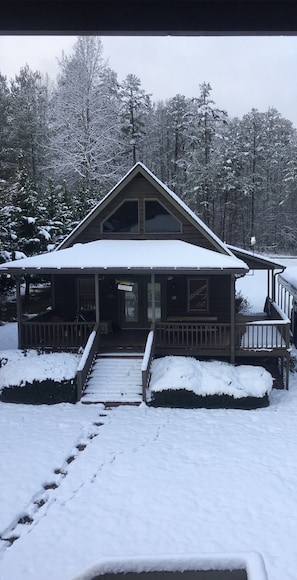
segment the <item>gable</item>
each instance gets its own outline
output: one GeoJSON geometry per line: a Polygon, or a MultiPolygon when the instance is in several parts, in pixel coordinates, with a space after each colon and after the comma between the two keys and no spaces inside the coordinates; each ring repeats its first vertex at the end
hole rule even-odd
{"type": "Polygon", "coordinates": [[[85,243],[102,239],[174,239],[183,241],[230,256],[231,252],[227,248],[185,204],[144,166],[138,162],[134,167],[88,215],[64,241],[58,249],[67,248],[76,243],[85,243]]]}

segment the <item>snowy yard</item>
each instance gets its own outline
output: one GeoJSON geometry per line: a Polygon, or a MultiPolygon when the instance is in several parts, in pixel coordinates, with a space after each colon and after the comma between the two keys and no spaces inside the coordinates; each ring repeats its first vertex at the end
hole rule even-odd
{"type": "MultiPolygon", "coordinates": [[[[105,558],[143,556],[196,556],[221,553],[258,552],[263,556],[269,580],[296,580],[297,560],[297,474],[296,451],[297,421],[297,374],[291,374],[289,391],[271,391],[269,407],[251,411],[214,409],[156,409],[143,406],[105,410],[101,405],[65,404],[46,406],[14,405],[0,402],[1,459],[0,536],[0,580],[71,580],[105,558]]],[[[259,297],[249,295],[255,311],[263,308],[262,284],[256,284],[259,297]]],[[[13,331],[5,341],[5,348],[13,348],[13,331]]],[[[3,328],[10,332],[11,325],[3,328]]]]}
{"type": "Polygon", "coordinates": [[[2,460],[1,526],[2,537],[20,537],[11,545],[1,541],[0,577],[4,580],[69,580],[106,557],[162,555],[201,555],[211,553],[261,552],[270,580],[295,580],[297,565],[297,479],[296,456],[297,384],[293,379],[290,391],[273,391],[270,407],[253,411],[196,409],[192,410],[152,409],[143,405],[138,408],[121,408],[104,411],[98,406],[81,404],[38,407],[4,404],[0,405],[1,418],[2,460]],[[22,518],[30,523],[16,523],[22,518]]]}

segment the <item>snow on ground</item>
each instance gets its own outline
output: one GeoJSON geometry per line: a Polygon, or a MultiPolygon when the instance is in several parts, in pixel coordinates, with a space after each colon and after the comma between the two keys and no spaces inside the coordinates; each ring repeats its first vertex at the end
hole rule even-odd
{"type": "MultiPolygon", "coordinates": [[[[66,404],[52,405],[51,407],[1,403],[0,408],[0,431],[1,449],[0,453],[1,473],[0,516],[0,536],[5,537],[5,529],[11,527],[26,511],[27,504],[47,495],[42,486],[59,479],[54,473],[54,469],[61,467],[69,455],[78,453],[75,446],[94,431],[93,421],[98,417],[98,408],[66,404]]],[[[0,562],[0,577],[3,579],[0,562]]]]}
{"type": "Polygon", "coordinates": [[[191,410],[123,407],[103,412],[94,405],[61,405],[39,408],[41,421],[33,420],[35,407],[0,405],[2,438],[9,461],[10,478],[3,479],[2,488],[2,504],[6,503],[6,494],[23,500],[16,503],[5,535],[21,536],[10,547],[3,541],[0,575],[3,580],[69,580],[108,557],[200,555],[212,553],[258,552],[262,554],[270,580],[296,580],[297,558],[297,480],[296,457],[297,383],[295,378],[290,391],[274,391],[271,396],[271,407],[254,411],[197,409],[191,410]],[[68,425],[76,416],[78,424],[84,423],[82,438],[70,428],[62,430],[60,423],[68,425]],[[67,465],[67,455],[80,440],[88,445],[67,465]],[[93,422],[102,422],[92,439],[86,438],[88,420],[91,429],[93,422]],[[15,524],[18,517],[28,515],[34,520],[31,524],[15,524]],[[44,492],[42,488],[46,482],[56,482],[58,487],[44,492]],[[68,474],[55,476],[54,469],[61,466],[68,474]],[[20,484],[27,476],[30,481],[30,490],[20,484]],[[39,509],[34,505],[35,498],[46,501],[39,509]],[[31,440],[37,440],[42,435],[40,444],[31,446],[31,440]],[[23,431],[24,416],[30,437],[23,431]],[[55,433],[54,427],[57,422],[59,426],[55,433]],[[14,418],[9,432],[6,430],[14,418]],[[40,460],[44,469],[41,475],[40,460]]]}
{"type": "MultiPolygon", "coordinates": [[[[13,323],[7,323],[0,326],[0,351],[4,350],[13,349],[17,349],[18,345],[17,326],[17,322],[13,323]]],[[[0,354],[3,356],[3,353],[0,354]]]]}
{"type": "MultiPolygon", "coordinates": [[[[264,558],[269,580],[296,580],[297,560],[297,469],[296,464],[297,374],[291,374],[289,391],[271,391],[270,407],[246,411],[235,409],[154,409],[144,405],[105,410],[100,405],[66,404],[40,406],[0,403],[1,471],[0,516],[0,536],[7,539],[19,537],[14,541],[0,540],[0,580],[71,580],[107,557],[196,556],[218,553],[259,552],[264,558]]],[[[0,328],[0,342],[6,346],[5,331],[10,332],[10,324],[0,328]]],[[[255,283],[259,293],[267,288],[255,283]]]]}

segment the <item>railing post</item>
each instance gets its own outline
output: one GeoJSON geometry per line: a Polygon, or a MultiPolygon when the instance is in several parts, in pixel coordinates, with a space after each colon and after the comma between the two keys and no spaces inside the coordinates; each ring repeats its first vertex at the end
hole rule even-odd
{"type": "Polygon", "coordinates": [[[230,327],[230,360],[233,365],[235,362],[235,277],[232,273],[231,277],[230,292],[230,327]]]}

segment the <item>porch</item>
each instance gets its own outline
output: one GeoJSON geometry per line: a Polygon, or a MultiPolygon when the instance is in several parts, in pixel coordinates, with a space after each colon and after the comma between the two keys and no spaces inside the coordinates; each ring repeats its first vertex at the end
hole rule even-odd
{"type": "MultiPolygon", "coordinates": [[[[266,301],[266,313],[254,316],[237,315],[234,324],[217,322],[216,317],[201,318],[193,317],[169,318],[165,321],[155,323],[151,326],[155,332],[155,347],[157,354],[162,356],[168,354],[213,357],[225,357],[236,356],[245,357],[261,355],[269,356],[283,356],[290,351],[290,321],[270,298],[266,301]]],[[[94,321],[65,321],[48,313],[21,321],[20,328],[20,339],[21,348],[36,348],[72,350],[80,347],[84,348],[95,323],[94,321]]],[[[113,329],[109,326],[108,321],[103,321],[99,323],[98,338],[98,345],[99,349],[144,347],[148,329],[113,329]]]]}

